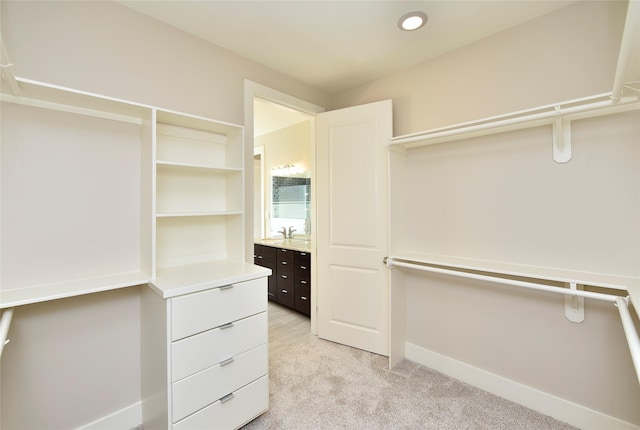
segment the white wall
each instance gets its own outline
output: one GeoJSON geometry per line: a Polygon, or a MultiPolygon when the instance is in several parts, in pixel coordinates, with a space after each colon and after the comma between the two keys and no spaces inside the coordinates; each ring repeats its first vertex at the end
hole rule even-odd
{"type": "Polygon", "coordinates": [[[552,13],[403,71],[337,95],[334,100],[334,107],[338,108],[391,98],[394,104],[394,136],[402,135],[535,107],[552,103],[611,91],[626,8],[626,2],[583,1],[552,13]]]}
{"type": "MultiPolygon", "coordinates": [[[[532,130],[500,139],[490,137],[435,146],[413,151],[430,164],[413,159],[403,173],[409,183],[403,196],[406,203],[403,230],[413,251],[453,253],[476,257],[518,259],[529,255],[539,264],[577,265],[583,270],[588,259],[599,269],[638,276],[638,167],[640,155],[637,112],[593,127],[575,123],[576,136],[595,137],[600,143],[593,148],[576,141],[573,160],[562,166],[552,162],[550,130],[532,130]],[[545,217],[557,215],[558,225],[546,225],[554,230],[538,230],[539,238],[520,226],[514,229],[534,241],[535,248],[527,248],[513,236],[490,238],[502,229],[478,230],[479,217],[486,208],[500,219],[505,232],[536,212],[545,217]],[[566,181],[557,185],[548,182],[556,174],[574,181],[576,174],[591,183],[601,174],[618,183],[610,191],[583,188],[587,182],[571,184],[574,199],[587,199],[569,211],[558,207],[557,193],[569,185],[566,181]],[[508,174],[500,171],[506,183],[489,183],[500,172],[490,171],[483,175],[482,166],[495,169],[493,154],[514,159],[498,168],[513,170],[508,174]],[[539,240],[555,230],[572,237],[577,229],[583,229],[574,243],[560,242],[560,236],[545,250],[539,240]],[[620,245],[629,252],[619,260],[616,243],[603,240],[609,230],[621,238],[620,245]],[[529,171],[527,151],[518,152],[517,146],[542,151],[530,161],[541,168],[529,171]],[[456,188],[466,192],[475,186],[475,194],[457,202],[456,188]],[[626,146],[624,151],[605,151],[612,142],[626,146]],[[604,206],[601,201],[622,197],[622,204],[604,206]],[[495,197],[519,195],[518,199],[500,203],[495,197]],[[429,165],[443,174],[436,178],[430,176],[429,165]],[[590,194],[600,199],[584,207],[590,194]],[[550,198],[545,201],[541,187],[549,190],[550,198]],[[471,149],[477,157],[461,157],[471,149]],[[521,186],[522,194],[513,193],[515,185],[521,186]],[[577,250],[582,259],[566,254],[577,250]],[[481,185],[489,186],[484,200],[481,185]],[[615,134],[626,129],[621,139],[615,134]],[[569,224],[563,232],[562,221],[569,224]]],[[[540,293],[523,292],[479,282],[455,280],[447,277],[407,272],[397,278],[405,289],[406,340],[411,345],[550,394],[557,398],[640,426],[640,391],[615,306],[586,301],[585,322],[573,325],[564,318],[564,299],[540,293]]],[[[588,2],[581,2],[427,62],[338,95],[333,102],[336,108],[389,98],[394,102],[394,132],[396,136],[611,91],[627,2],[588,2]]]]}
{"type": "MultiPolygon", "coordinates": [[[[2,36],[18,76],[238,124],[244,121],[244,80],[248,79],[323,106],[329,105],[329,97],[324,93],[138,13],[114,2],[7,1],[1,1],[2,36]]],[[[139,290],[131,289],[21,307],[16,310],[10,333],[11,342],[4,350],[2,360],[1,412],[0,427],[7,429],[29,429],[76,428],[139,401],[140,363],[139,341],[140,331],[139,290]]],[[[247,148],[247,190],[252,189],[251,148],[247,148]]],[[[253,193],[246,194],[246,213],[252,213],[253,193]]],[[[251,219],[247,216],[247,231],[251,231],[251,219]]]]}

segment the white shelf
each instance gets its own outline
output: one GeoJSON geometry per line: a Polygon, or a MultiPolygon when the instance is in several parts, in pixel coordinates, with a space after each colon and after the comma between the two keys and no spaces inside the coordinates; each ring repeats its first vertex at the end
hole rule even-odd
{"type": "Polygon", "coordinates": [[[206,212],[169,212],[157,213],[156,216],[158,218],[183,217],[198,217],[219,216],[242,215],[242,211],[210,211],[206,212]]]}
{"type": "Polygon", "coordinates": [[[150,286],[163,298],[168,298],[203,291],[209,289],[268,276],[272,273],[270,269],[243,262],[220,260],[166,268],[158,270],[157,277],[150,282],[150,286]]]}
{"type": "Polygon", "coordinates": [[[149,282],[149,277],[141,272],[130,272],[120,274],[62,282],[8,290],[0,290],[0,309],[8,308],[17,306],[37,303],[52,300],[77,296],[111,290],[145,284],[149,282]]]}
{"type": "MultiPolygon", "coordinates": [[[[640,292],[640,279],[634,277],[590,272],[576,271],[547,267],[520,265],[495,261],[464,258],[460,257],[412,252],[401,252],[392,254],[393,258],[410,260],[430,265],[452,267],[460,269],[494,273],[505,275],[568,283],[572,282],[582,285],[607,288],[631,292],[638,296],[640,292]]],[[[640,304],[640,297],[637,298],[640,304]]]]}
{"type": "Polygon", "coordinates": [[[207,171],[225,173],[235,173],[242,172],[242,168],[224,167],[219,167],[210,165],[189,163],[185,163],[166,161],[159,160],[155,163],[159,166],[173,167],[177,168],[200,169],[207,171]]]}

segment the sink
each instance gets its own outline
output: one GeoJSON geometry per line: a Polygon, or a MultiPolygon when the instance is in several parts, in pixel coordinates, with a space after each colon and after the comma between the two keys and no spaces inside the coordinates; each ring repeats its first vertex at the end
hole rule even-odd
{"type": "Polygon", "coordinates": [[[283,241],[286,239],[280,238],[263,238],[259,240],[265,242],[279,241],[283,241]]]}

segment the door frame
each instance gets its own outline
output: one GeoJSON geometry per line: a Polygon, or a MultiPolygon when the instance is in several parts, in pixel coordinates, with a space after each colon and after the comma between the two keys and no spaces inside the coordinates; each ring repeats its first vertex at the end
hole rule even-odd
{"type": "MultiPolygon", "coordinates": [[[[327,110],[322,107],[258,83],[244,79],[244,114],[245,166],[253,166],[252,162],[254,150],[254,98],[257,97],[286,106],[313,116],[327,110]]],[[[316,307],[317,301],[316,258],[317,254],[315,249],[311,251],[311,299],[312,303],[310,319],[312,334],[317,334],[316,307]]],[[[253,182],[253,169],[245,169],[245,208],[245,212],[254,214],[252,190],[253,182]]],[[[314,119],[311,126],[311,149],[310,162],[313,167],[311,174],[311,183],[316,185],[316,128],[314,119]]],[[[245,231],[245,261],[253,263],[253,223],[245,223],[245,228],[252,231],[245,231]]],[[[316,212],[317,208],[315,186],[311,186],[311,204],[313,209],[311,213],[311,243],[316,244],[316,212]]]]}

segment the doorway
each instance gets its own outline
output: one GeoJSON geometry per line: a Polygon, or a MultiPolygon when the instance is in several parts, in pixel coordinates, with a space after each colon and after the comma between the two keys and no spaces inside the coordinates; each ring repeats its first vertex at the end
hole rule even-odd
{"type": "MultiPolygon", "coordinates": [[[[256,239],[278,236],[279,223],[286,227],[293,227],[297,236],[307,236],[310,243],[311,289],[310,294],[311,302],[310,319],[305,317],[309,325],[308,333],[316,335],[315,284],[315,210],[315,193],[313,185],[315,181],[315,115],[326,109],[247,80],[245,84],[245,131],[246,145],[254,148],[254,175],[260,175],[247,186],[247,199],[253,200],[253,212],[254,220],[252,231],[247,233],[246,239],[254,241],[246,244],[252,249],[256,239]],[[277,208],[278,214],[274,218],[273,195],[273,179],[272,168],[292,168],[294,174],[282,177],[301,177],[310,183],[309,189],[308,214],[300,217],[300,211],[305,209],[289,201],[277,208]],[[290,142],[281,145],[273,142],[286,135],[307,143],[296,145],[290,142]],[[301,153],[304,146],[308,147],[306,157],[301,153]],[[295,173],[296,167],[302,172],[295,173]]],[[[291,190],[299,188],[298,184],[293,184],[298,180],[285,180],[284,186],[292,185],[291,190]]],[[[270,307],[279,305],[270,302],[270,307]]]]}

